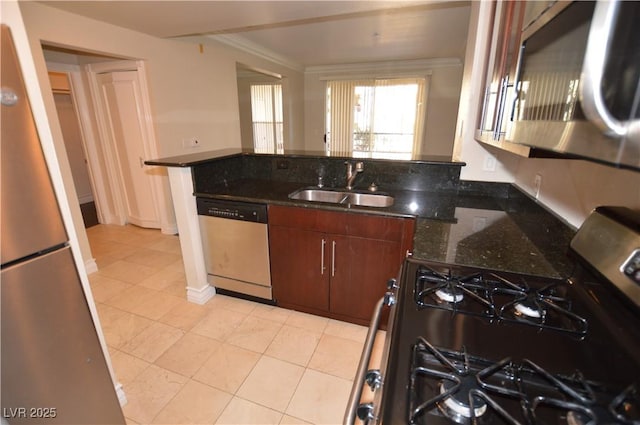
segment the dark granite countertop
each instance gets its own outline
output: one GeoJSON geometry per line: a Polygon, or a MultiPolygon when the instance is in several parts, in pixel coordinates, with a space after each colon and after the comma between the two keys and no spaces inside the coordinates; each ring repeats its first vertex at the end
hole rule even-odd
{"type": "Polygon", "coordinates": [[[540,276],[559,278],[566,278],[572,273],[572,263],[567,256],[567,249],[574,232],[557,220],[549,213],[531,214],[524,210],[497,210],[480,208],[456,207],[456,223],[450,223],[427,219],[417,218],[414,240],[414,257],[427,260],[540,276]]]}
{"type": "Polygon", "coordinates": [[[320,175],[327,187],[345,187],[345,160],[350,158],[328,157],[322,152],[289,151],[281,155],[257,154],[250,150],[226,149],[145,162],[149,164],[176,167],[191,167],[195,195],[210,198],[324,209],[351,213],[416,218],[413,258],[505,271],[558,278],[570,276],[572,265],[566,254],[574,231],[521,191],[509,184],[460,181],[459,176],[463,163],[440,157],[421,157],[406,161],[363,159],[364,169],[356,178],[356,187],[365,189],[374,181],[378,186],[380,192],[394,196],[394,203],[391,207],[377,208],[293,200],[288,197],[291,192],[317,183],[320,175]]]}
{"type": "MultiPolygon", "coordinates": [[[[172,167],[189,167],[223,159],[239,156],[248,155],[261,157],[278,158],[314,158],[319,159],[324,158],[361,160],[364,158],[357,158],[349,156],[330,156],[325,152],[317,151],[287,150],[281,154],[263,153],[256,152],[252,149],[231,148],[209,151],[197,152],[181,155],[144,161],[146,165],[150,165],[172,167]]],[[[388,159],[367,159],[380,162],[396,162],[400,161],[404,162],[423,163],[439,163],[465,165],[461,162],[453,161],[450,156],[442,156],[416,155],[411,158],[406,160],[388,159]]]]}
{"type": "Polygon", "coordinates": [[[254,152],[248,150],[233,148],[228,149],[223,149],[212,151],[197,152],[181,155],[156,159],[145,161],[145,165],[150,165],[172,167],[189,167],[209,162],[213,160],[218,160],[254,152]]]}
{"type": "Polygon", "coordinates": [[[572,265],[566,254],[568,246],[574,231],[514,186],[506,184],[467,182],[461,181],[457,191],[415,191],[394,189],[386,191],[395,198],[394,206],[382,208],[362,207],[294,200],[287,198],[290,193],[307,185],[301,183],[255,179],[240,179],[207,187],[206,193],[194,193],[198,196],[210,198],[324,209],[337,211],[417,218],[413,255],[417,259],[442,262],[557,278],[570,276],[572,265]]]}

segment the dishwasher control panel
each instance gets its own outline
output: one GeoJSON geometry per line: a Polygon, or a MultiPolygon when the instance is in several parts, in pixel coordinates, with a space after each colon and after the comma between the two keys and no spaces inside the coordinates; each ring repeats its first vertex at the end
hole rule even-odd
{"type": "Polygon", "coordinates": [[[262,223],[267,223],[267,206],[263,204],[249,203],[230,201],[225,201],[203,198],[197,198],[197,207],[198,215],[218,217],[229,219],[253,222],[262,223]]]}

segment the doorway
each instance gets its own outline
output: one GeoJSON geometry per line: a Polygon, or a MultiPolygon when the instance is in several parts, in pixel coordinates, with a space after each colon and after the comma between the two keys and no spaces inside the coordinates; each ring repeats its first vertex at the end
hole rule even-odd
{"type": "MultiPolygon", "coordinates": [[[[143,165],[144,160],[158,157],[147,90],[146,75],[143,62],[127,60],[43,45],[43,49],[48,70],[65,73],[68,78],[72,102],[74,106],[83,140],[85,167],[91,183],[93,205],[84,198],[80,201],[83,217],[87,216],[87,224],[91,223],[92,208],[95,204],[95,216],[99,223],[123,225],[129,223],[144,227],[159,228],[164,234],[177,234],[177,227],[170,201],[168,178],[164,169],[143,165]],[[125,83],[126,91],[135,94],[134,101],[138,103],[135,107],[125,106],[111,98],[106,108],[97,76],[112,74],[119,75],[121,71],[138,77],[135,82],[125,83]],[[135,141],[128,137],[124,143],[113,138],[114,119],[123,116],[137,116],[128,112],[137,111],[139,122],[138,137],[135,141]],[[141,170],[147,182],[146,187],[132,196],[126,191],[131,190],[131,171],[126,168],[128,162],[132,162],[141,170]],[[153,214],[149,216],[135,212],[144,211],[153,214]],[[147,197],[140,200],[136,197],[141,193],[147,197]],[[136,145],[136,152],[131,151],[130,145],[136,145]],[[126,112],[122,112],[119,108],[125,108],[126,112]]],[[[82,184],[74,181],[77,193],[85,193],[82,184]]],[[[131,133],[131,127],[120,127],[119,132],[131,133]]],[[[55,103],[61,102],[57,97],[65,97],[54,94],[55,103]]],[[[121,92],[120,88],[113,88],[112,92],[121,92]]],[[[74,150],[65,146],[69,152],[74,150]]],[[[67,136],[63,134],[66,143],[67,136]]]]}
{"type": "Polygon", "coordinates": [[[63,136],[67,155],[85,228],[95,226],[100,222],[95,201],[94,193],[88,167],[87,155],[73,94],[72,88],[67,73],[62,72],[48,71],[59,121],[63,136]]]}

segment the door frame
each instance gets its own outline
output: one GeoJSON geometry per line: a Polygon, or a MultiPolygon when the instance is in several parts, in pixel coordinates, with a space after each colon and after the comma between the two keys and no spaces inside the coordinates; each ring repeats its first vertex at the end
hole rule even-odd
{"type": "MultiPolygon", "coordinates": [[[[140,60],[111,61],[89,64],[84,67],[89,83],[89,87],[94,107],[99,138],[104,142],[103,156],[106,167],[106,179],[111,190],[113,198],[113,210],[110,215],[113,219],[114,224],[123,225],[127,223],[126,204],[123,186],[119,171],[117,151],[109,132],[108,116],[102,104],[98,79],[99,74],[122,71],[135,71],[140,89],[141,98],[138,107],[143,118],[141,123],[143,150],[147,160],[159,157],[151,110],[151,105],[146,75],[146,69],[144,61],[140,60]]],[[[151,173],[151,195],[158,214],[159,223],[162,233],[171,234],[177,234],[177,225],[168,197],[168,179],[165,173],[151,173]]]]}
{"type": "Polygon", "coordinates": [[[88,163],[88,170],[90,183],[95,203],[99,223],[114,223],[115,221],[112,217],[108,216],[109,211],[108,207],[107,192],[108,186],[104,184],[105,180],[103,168],[100,163],[100,154],[97,149],[98,145],[94,136],[94,130],[91,122],[89,100],[85,85],[82,79],[82,72],[80,66],[55,62],[47,62],[47,71],[66,73],[71,89],[70,94],[79,125],[82,146],[88,163]]]}

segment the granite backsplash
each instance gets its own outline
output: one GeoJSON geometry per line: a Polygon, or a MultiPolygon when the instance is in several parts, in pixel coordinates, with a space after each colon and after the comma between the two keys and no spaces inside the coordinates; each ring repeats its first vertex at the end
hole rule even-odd
{"type": "MultiPolygon", "coordinates": [[[[322,175],[324,187],[344,187],[346,182],[346,167],[344,158],[260,155],[250,155],[244,154],[192,166],[193,177],[195,192],[202,193],[211,192],[211,188],[240,179],[252,179],[299,183],[303,185],[317,185],[318,177],[322,175]]],[[[427,162],[395,161],[367,159],[360,159],[364,164],[364,170],[355,178],[355,189],[367,189],[371,183],[375,183],[381,191],[405,190],[420,191],[457,192],[459,188],[460,169],[465,163],[427,162]]],[[[353,158],[352,163],[357,162],[353,158]]]]}
{"type": "MultiPolygon", "coordinates": [[[[364,171],[356,178],[355,189],[365,189],[374,181],[381,191],[389,191],[396,199],[392,208],[351,210],[353,212],[400,215],[417,218],[413,252],[414,258],[553,277],[567,277],[571,271],[572,263],[566,255],[569,243],[575,231],[513,185],[504,183],[460,181],[461,163],[409,162],[363,159],[364,171]]],[[[191,165],[195,192],[200,196],[209,196],[220,199],[343,210],[345,206],[338,206],[289,200],[288,193],[300,187],[317,184],[320,174],[326,187],[344,187],[346,170],[344,158],[281,156],[242,154],[191,165]]]]}

